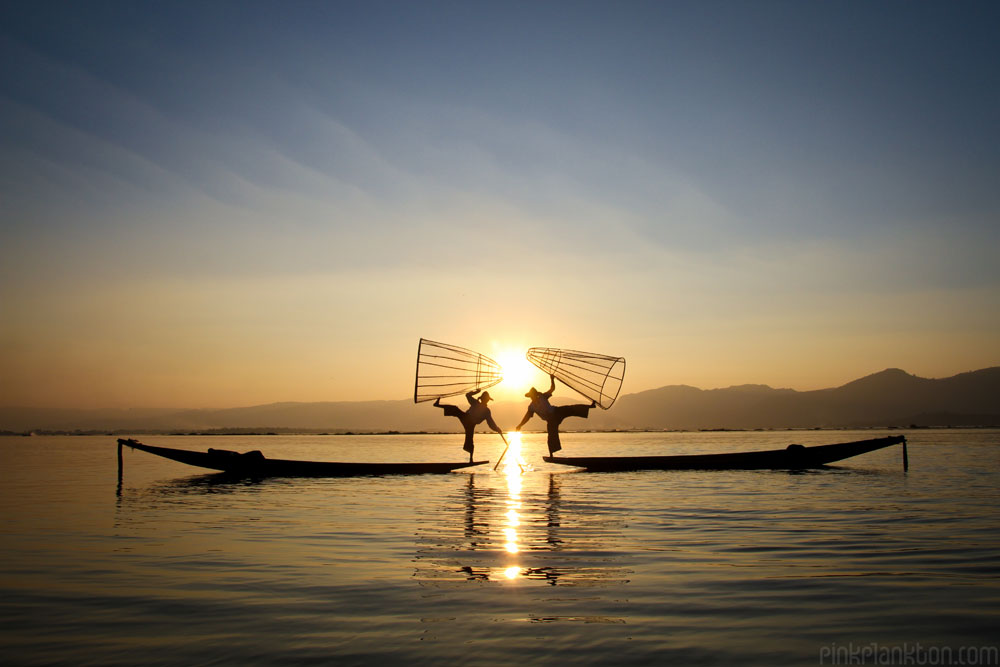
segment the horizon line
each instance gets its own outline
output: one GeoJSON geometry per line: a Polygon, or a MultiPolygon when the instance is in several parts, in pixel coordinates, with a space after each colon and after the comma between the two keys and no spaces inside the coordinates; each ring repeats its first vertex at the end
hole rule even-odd
{"type": "MultiPolygon", "coordinates": [[[[412,397],[402,398],[378,398],[354,400],[276,400],[267,402],[225,406],[202,407],[180,406],[124,406],[120,407],[106,406],[93,407],[38,405],[0,405],[0,410],[64,410],[93,411],[110,410],[119,411],[146,410],[169,411],[216,411],[240,409],[247,409],[286,404],[295,404],[302,405],[328,403],[339,403],[410,402],[412,397]]],[[[718,391],[748,387],[757,387],[774,391],[792,391],[798,393],[804,393],[841,388],[851,383],[888,372],[898,371],[916,379],[933,381],[944,380],[968,374],[1000,369],[1000,364],[964,371],[941,377],[932,378],[919,376],[897,367],[890,367],[858,377],[836,386],[813,389],[797,389],[789,387],[776,387],[763,383],[748,383],[736,384],[723,387],[705,388],[682,383],[664,385],[623,393],[619,399],[623,397],[671,387],[686,387],[702,391],[718,391]]],[[[493,400],[497,404],[510,404],[521,402],[498,398],[493,400]]],[[[456,394],[445,398],[463,395],[456,394]]]]}

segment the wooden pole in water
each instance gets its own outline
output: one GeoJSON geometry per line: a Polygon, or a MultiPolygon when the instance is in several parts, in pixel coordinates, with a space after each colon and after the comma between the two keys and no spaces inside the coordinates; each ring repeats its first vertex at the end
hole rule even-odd
{"type": "MultiPolygon", "coordinates": [[[[505,443],[505,448],[501,456],[498,460],[494,467],[494,471],[496,471],[503,460],[509,448],[509,444],[503,433],[499,433],[505,443]]],[[[517,461],[517,465],[522,473],[525,471],[520,461],[517,461]]]]}
{"type": "Polygon", "coordinates": [[[121,493],[123,474],[123,460],[122,449],[123,449],[120,439],[118,445],[117,455],[118,465],[117,492],[119,496],[121,493]]]}
{"type": "Polygon", "coordinates": [[[908,471],[908,461],[907,444],[905,436],[903,438],[903,466],[904,472],[908,471]]]}
{"type": "Polygon", "coordinates": [[[494,471],[496,471],[508,451],[509,445],[504,435],[500,432],[501,437],[505,443],[505,448],[501,456],[498,460],[494,467],[494,471]]]}

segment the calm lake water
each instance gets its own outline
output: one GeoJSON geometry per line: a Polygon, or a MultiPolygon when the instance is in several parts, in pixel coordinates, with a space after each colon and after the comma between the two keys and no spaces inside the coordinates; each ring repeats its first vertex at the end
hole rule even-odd
{"type": "MultiPolygon", "coordinates": [[[[0,437],[0,535],[0,661],[4,664],[494,664],[511,662],[617,664],[845,664],[856,647],[953,651],[982,649],[977,664],[995,664],[1000,624],[1000,430],[908,432],[910,471],[903,473],[899,445],[816,471],[582,473],[543,463],[544,434],[525,434],[522,456],[530,469],[506,475],[487,466],[440,476],[221,482],[194,469],[141,452],[124,451],[124,484],[118,496],[115,437],[0,437]]],[[[145,443],[185,448],[261,449],[267,456],[318,460],[461,461],[460,435],[401,436],[139,437],[145,443]]],[[[564,455],[628,455],[733,451],[858,440],[881,432],[565,434],[564,455]]],[[[477,457],[496,461],[502,449],[499,437],[477,435],[477,457]]]]}

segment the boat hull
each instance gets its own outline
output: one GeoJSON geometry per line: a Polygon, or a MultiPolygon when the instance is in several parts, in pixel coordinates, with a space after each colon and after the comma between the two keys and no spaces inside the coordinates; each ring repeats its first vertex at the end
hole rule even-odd
{"type": "Polygon", "coordinates": [[[791,445],[785,449],[762,451],[696,455],[617,457],[543,457],[544,462],[579,467],[592,472],[609,472],[643,470],[740,470],[763,469],[802,469],[819,467],[848,458],[897,444],[904,444],[904,466],[906,459],[905,447],[906,441],[904,435],[879,438],[852,442],[806,447],[799,445],[791,445]]]}
{"type": "Polygon", "coordinates": [[[147,445],[134,440],[119,439],[118,444],[190,465],[242,477],[337,477],[428,474],[441,474],[464,468],[489,463],[484,461],[454,463],[450,462],[378,463],[352,462],[317,462],[265,458],[260,452],[241,453],[213,449],[203,452],[147,445]]]}

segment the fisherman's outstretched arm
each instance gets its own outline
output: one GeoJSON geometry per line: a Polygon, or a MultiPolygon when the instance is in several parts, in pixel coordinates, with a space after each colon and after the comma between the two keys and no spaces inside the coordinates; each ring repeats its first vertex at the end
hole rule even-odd
{"type": "Polygon", "coordinates": [[[554,391],[555,387],[555,376],[550,374],[550,387],[545,393],[546,397],[551,396],[551,395],[554,391]]]}
{"type": "Polygon", "coordinates": [[[494,431],[502,435],[503,433],[502,429],[498,426],[491,416],[487,418],[487,425],[494,431]]]}
{"type": "Polygon", "coordinates": [[[529,407],[525,415],[517,426],[516,426],[514,430],[519,431],[524,424],[534,415],[533,410],[529,407]]]}
{"type": "Polygon", "coordinates": [[[470,406],[478,404],[478,401],[473,397],[481,390],[477,389],[464,394],[470,406]]]}

